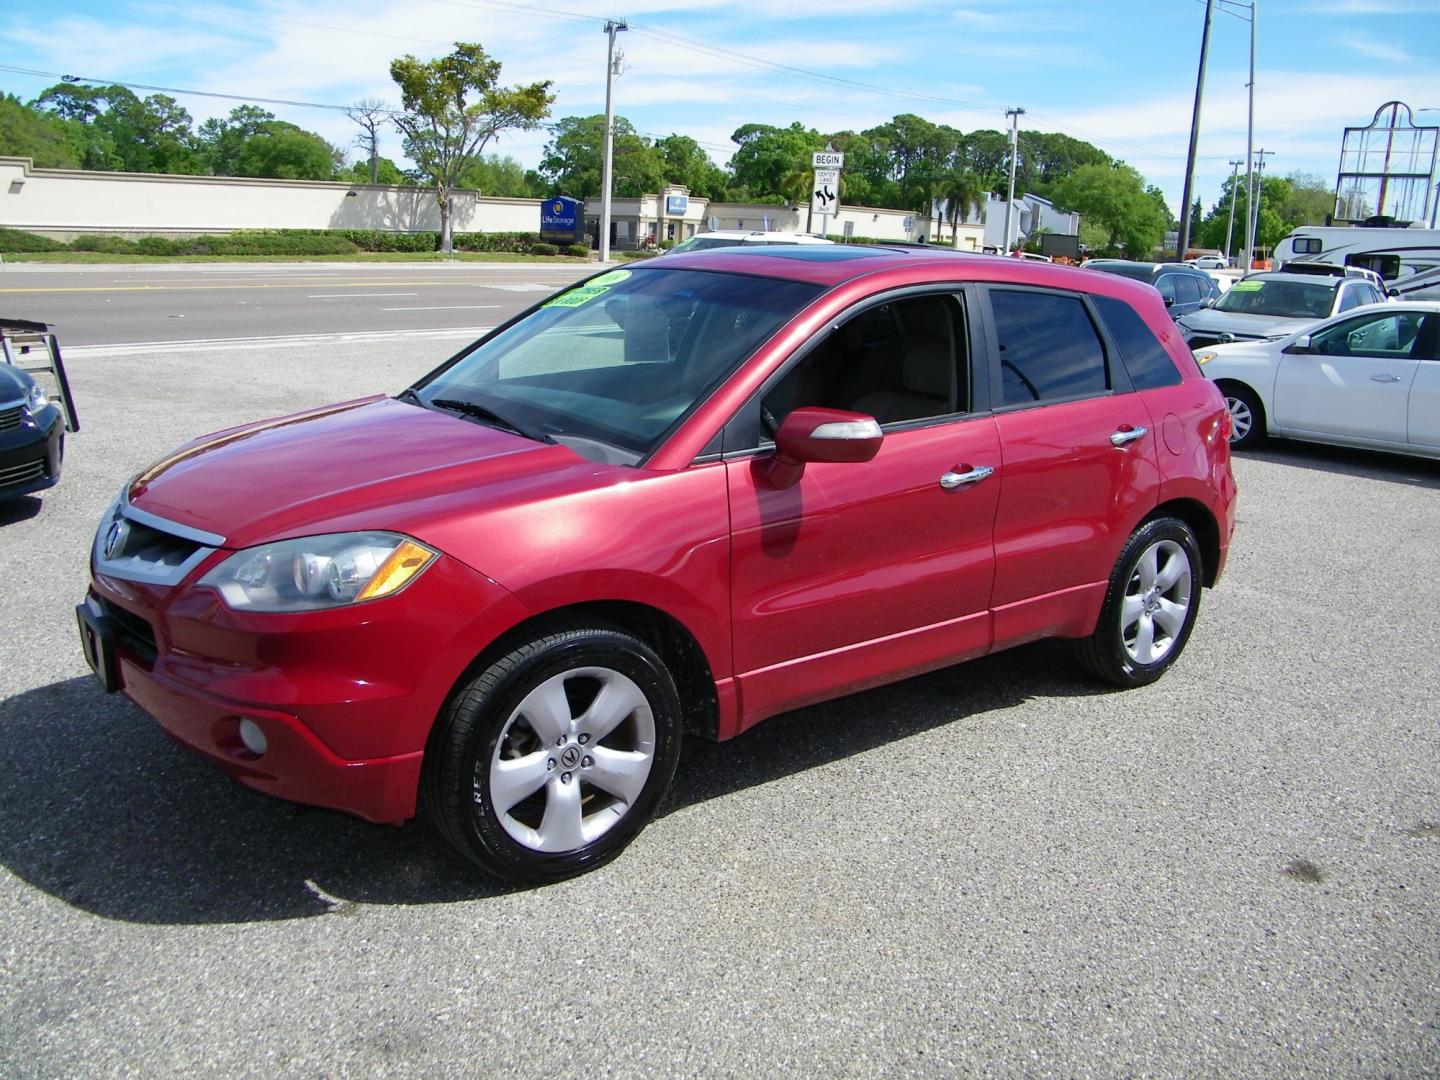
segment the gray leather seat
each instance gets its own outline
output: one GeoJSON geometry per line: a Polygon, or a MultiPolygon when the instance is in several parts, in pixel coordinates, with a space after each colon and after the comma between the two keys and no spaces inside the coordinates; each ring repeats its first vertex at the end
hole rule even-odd
{"type": "Polygon", "coordinates": [[[945,300],[937,298],[909,301],[900,308],[904,319],[902,343],[903,354],[899,359],[900,385],[871,391],[856,399],[853,410],[873,416],[882,424],[945,414],[954,411],[956,365],[950,313],[945,300]]]}

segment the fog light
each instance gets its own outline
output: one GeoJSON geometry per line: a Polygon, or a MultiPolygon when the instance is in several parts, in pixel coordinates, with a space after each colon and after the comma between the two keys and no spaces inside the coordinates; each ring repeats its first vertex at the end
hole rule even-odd
{"type": "Polygon", "coordinates": [[[265,754],[268,748],[268,742],[262,729],[252,720],[247,718],[240,721],[239,728],[240,738],[247,750],[257,756],[261,756],[265,754]]]}

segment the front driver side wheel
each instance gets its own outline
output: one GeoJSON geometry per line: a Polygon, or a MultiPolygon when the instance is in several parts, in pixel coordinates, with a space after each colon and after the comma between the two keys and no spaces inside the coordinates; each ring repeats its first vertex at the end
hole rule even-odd
{"type": "Polygon", "coordinates": [[[597,867],[617,855],[651,818],[673,775],[681,743],[680,706],[675,684],[662,660],[648,644],[615,625],[587,620],[542,633],[496,660],[456,693],[427,752],[424,784],[426,808],[439,830],[462,855],[486,869],[516,883],[537,883],[566,877],[597,867]]]}
{"type": "Polygon", "coordinates": [[[1222,388],[1231,423],[1230,445],[1231,449],[1246,449],[1255,446],[1265,437],[1265,413],[1257,395],[1247,387],[1234,383],[1226,383],[1222,388]]]}
{"type": "Polygon", "coordinates": [[[1128,540],[1113,571],[1097,628],[1090,637],[1075,642],[1076,655],[1087,669],[1102,680],[1128,689],[1156,681],[1178,659],[1191,633],[1198,610],[1203,574],[1198,545],[1191,527],[1177,518],[1159,517],[1143,524],[1128,540]]]}

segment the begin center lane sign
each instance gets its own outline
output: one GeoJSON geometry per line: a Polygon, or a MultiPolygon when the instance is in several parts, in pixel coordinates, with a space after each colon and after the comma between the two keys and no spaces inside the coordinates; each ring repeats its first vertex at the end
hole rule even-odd
{"type": "Polygon", "coordinates": [[[837,170],[843,168],[844,160],[844,154],[840,152],[828,151],[822,151],[812,153],[812,168],[817,169],[833,169],[837,170]]]}

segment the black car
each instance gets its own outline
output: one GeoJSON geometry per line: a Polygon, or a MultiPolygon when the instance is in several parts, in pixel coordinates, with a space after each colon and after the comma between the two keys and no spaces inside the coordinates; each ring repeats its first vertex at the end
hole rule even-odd
{"type": "Polygon", "coordinates": [[[1173,319],[1200,309],[1207,302],[1217,300],[1221,294],[1219,287],[1210,275],[1193,267],[1182,264],[1152,263],[1113,259],[1095,259],[1083,263],[1084,268],[1127,277],[1153,285],[1160,293],[1173,319]]]}
{"type": "Polygon", "coordinates": [[[0,335],[5,337],[4,362],[0,362],[0,500],[7,500],[49,488],[59,482],[67,422],[60,407],[52,402],[42,386],[16,361],[13,333],[23,328],[27,335],[37,326],[46,329],[43,325],[7,320],[0,322],[0,335]]]}

